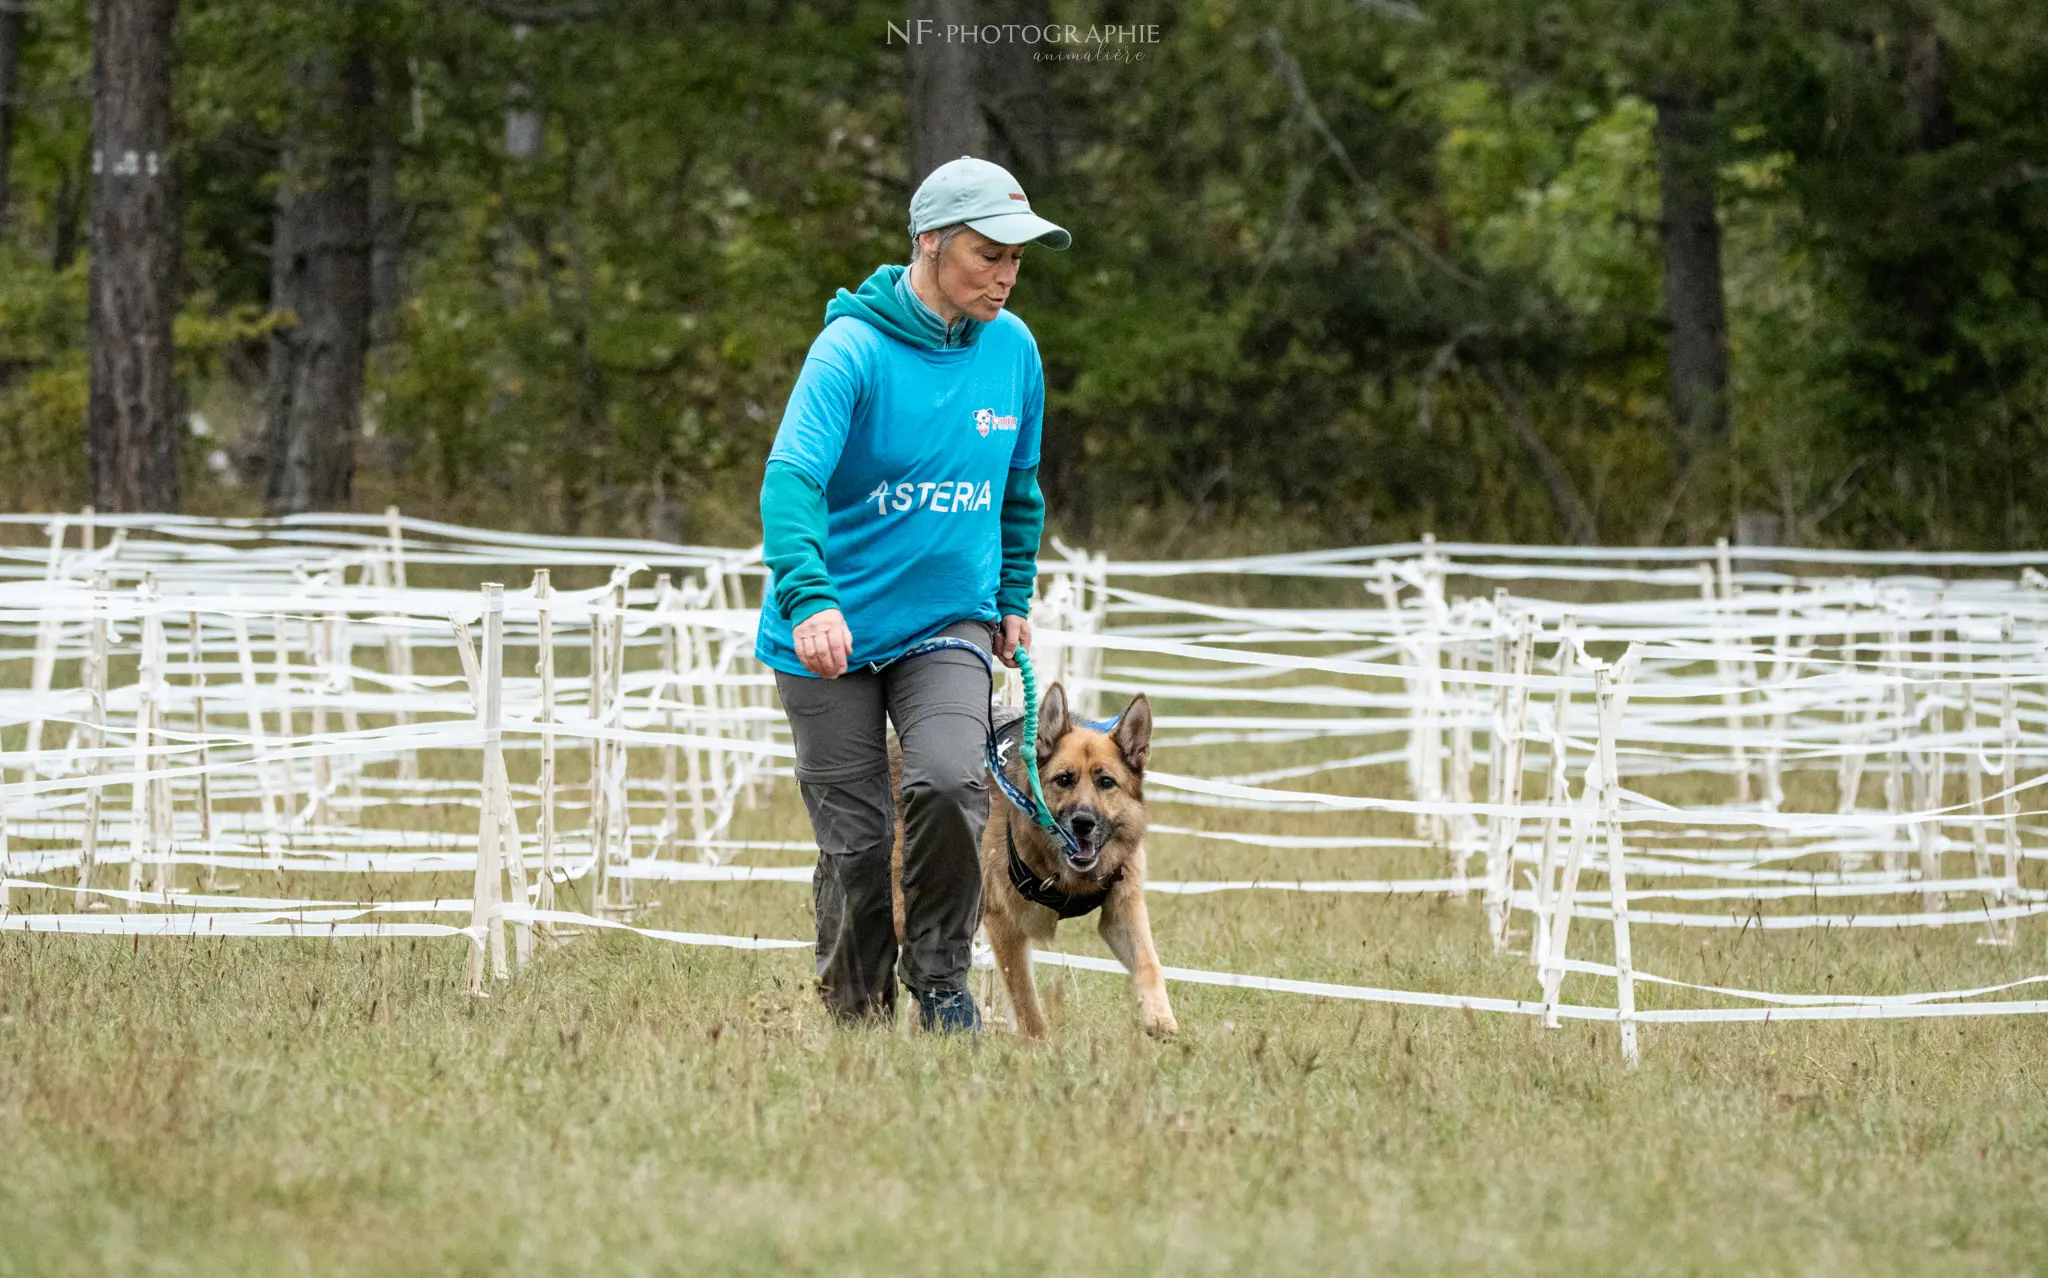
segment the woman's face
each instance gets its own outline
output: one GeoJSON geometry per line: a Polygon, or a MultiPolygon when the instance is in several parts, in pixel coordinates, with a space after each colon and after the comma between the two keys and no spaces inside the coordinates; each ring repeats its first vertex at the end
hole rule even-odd
{"type": "MultiPolygon", "coordinates": [[[[966,226],[939,257],[935,274],[936,285],[949,304],[961,312],[983,322],[993,321],[1005,304],[1018,275],[1022,245],[1005,245],[966,226]]],[[[938,236],[931,232],[934,243],[938,236]]]]}

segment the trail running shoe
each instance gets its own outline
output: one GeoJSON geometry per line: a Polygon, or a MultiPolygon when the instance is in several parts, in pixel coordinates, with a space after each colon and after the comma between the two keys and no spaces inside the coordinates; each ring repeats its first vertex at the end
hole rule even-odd
{"type": "Polygon", "coordinates": [[[917,992],[922,1028],[941,1032],[978,1032],[981,1028],[981,1019],[971,994],[965,990],[931,993],[917,992]]]}

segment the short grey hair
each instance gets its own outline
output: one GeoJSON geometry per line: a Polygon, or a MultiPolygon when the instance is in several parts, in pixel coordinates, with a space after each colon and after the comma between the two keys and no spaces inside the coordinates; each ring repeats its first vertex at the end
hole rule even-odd
{"type": "MultiPolygon", "coordinates": [[[[966,228],[966,224],[962,222],[950,225],[939,230],[938,254],[943,254],[952,241],[966,228]]],[[[910,237],[911,244],[910,263],[914,265],[920,259],[919,233],[910,237]]]]}

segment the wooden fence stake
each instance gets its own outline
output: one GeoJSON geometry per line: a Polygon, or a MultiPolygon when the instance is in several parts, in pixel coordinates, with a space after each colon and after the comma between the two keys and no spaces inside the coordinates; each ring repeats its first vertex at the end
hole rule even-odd
{"type": "Polygon", "coordinates": [[[154,578],[146,574],[136,593],[139,610],[139,651],[138,696],[132,760],[134,775],[130,783],[130,824],[128,890],[135,893],[142,889],[144,865],[155,860],[155,822],[150,806],[152,782],[148,779],[158,671],[154,632],[157,620],[150,606],[154,598],[154,578]]]}
{"type": "Polygon", "coordinates": [[[296,787],[295,763],[291,755],[296,730],[294,706],[291,687],[291,649],[287,617],[281,612],[273,615],[275,661],[274,682],[281,749],[279,758],[284,827],[288,833],[297,826],[299,818],[296,787]]]}
{"type": "MultiPolygon", "coordinates": [[[[1939,881],[1942,875],[1940,845],[1944,837],[1939,810],[1945,805],[1946,757],[1940,742],[1946,726],[1944,665],[1946,624],[1941,590],[1935,591],[1930,620],[1929,656],[1933,672],[1932,687],[1924,699],[1928,745],[1924,752],[1918,798],[1919,811],[1930,814],[1917,823],[1920,875],[1923,883],[1939,881]]],[[[1923,910],[1930,912],[1947,910],[1946,892],[1923,890],[1923,910]]]]}
{"type": "Polygon", "coordinates": [[[587,825],[591,857],[589,885],[592,895],[588,906],[593,914],[601,914],[605,881],[606,809],[604,786],[607,744],[600,734],[605,716],[604,698],[607,685],[604,675],[606,653],[608,648],[604,610],[609,597],[607,592],[590,599],[589,662],[589,679],[586,703],[592,733],[589,744],[589,765],[587,825]]]}
{"type": "MultiPolygon", "coordinates": [[[[38,621],[37,642],[31,669],[31,687],[35,708],[29,721],[24,749],[31,776],[42,774],[41,741],[44,723],[41,707],[52,685],[57,652],[61,646],[63,624],[53,612],[38,621]]],[[[53,519],[44,581],[52,590],[61,579],[67,521],[65,516],[59,515],[53,519]]]]}
{"type": "MultiPolygon", "coordinates": [[[[1910,694],[1906,681],[1904,653],[1900,630],[1894,622],[1886,631],[1887,666],[1892,676],[1887,685],[1887,700],[1895,717],[1888,756],[1884,790],[1888,814],[1896,818],[1905,812],[1905,742],[1912,729],[1910,694]]],[[[1882,867],[1887,874],[1897,875],[1903,872],[1903,850],[1900,844],[1901,832],[1896,822],[1887,827],[1882,852],[1882,867]]]]}
{"type": "MultiPolygon", "coordinates": [[[[623,908],[632,905],[632,879],[611,877],[611,847],[618,846],[621,865],[631,857],[631,815],[628,748],[623,740],[613,741],[607,755],[606,795],[608,800],[606,892],[602,899],[623,908]]],[[[611,685],[606,700],[607,710],[616,712],[620,729],[624,727],[625,700],[623,678],[627,591],[625,574],[615,573],[607,674],[611,685]]]]}
{"type": "MultiPolygon", "coordinates": [[[[402,626],[387,630],[385,639],[387,672],[392,676],[394,692],[408,697],[417,692],[412,683],[414,671],[409,629],[402,626]]],[[[387,552],[382,561],[390,584],[401,601],[407,588],[402,519],[398,507],[392,505],[386,509],[387,552]]],[[[399,755],[398,775],[400,780],[418,780],[418,751],[407,749],[399,755]]],[[[413,722],[412,712],[400,708],[394,720],[402,726],[413,722]]]]}
{"type": "Polygon", "coordinates": [[[656,611],[660,633],[662,679],[654,695],[654,702],[660,706],[660,721],[668,741],[661,747],[664,818],[654,855],[673,848],[681,835],[677,788],[678,778],[677,748],[673,739],[676,729],[675,704],[679,692],[677,643],[673,613],[676,592],[671,574],[663,572],[658,578],[656,611]]]}
{"type": "MultiPolygon", "coordinates": [[[[1974,659],[1967,648],[1958,654],[1965,673],[1961,683],[1961,728],[1966,744],[1962,752],[1966,798],[1969,806],[1973,877],[1989,879],[1992,872],[1983,783],[1983,762],[1989,754],[1977,742],[1980,726],[1975,693],[1976,682],[1970,671],[1974,659]]],[[[1999,944],[2001,930],[1997,920],[1988,920],[1985,942],[1999,944]]],[[[2001,893],[1991,890],[1980,892],[1980,900],[1987,910],[1998,904],[2001,893]]]]}
{"type": "MultiPolygon", "coordinates": [[[[2016,679],[2009,669],[2013,663],[2014,618],[2009,613],[2001,618],[2001,662],[2008,670],[2001,682],[2001,734],[2003,741],[2003,764],[2001,776],[2003,825],[2001,850],[2007,890],[2000,898],[2002,903],[2010,903],[2016,899],[2019,886],[2019,869],[2023,856],[2017,820],[2017,762],[2020,740],[2016,707],[2016,679]]],[[[2005,940],[2010,944],[2016,937],[2017,919],[2005,920],[2005,940]]]]}
{"type": "MultiPolygon", "coordinates": [[[[1420,765],[1416,797],[1434,808],[1441,804],[1444,796],[1443,774],[1445,750],[1443,736],[1444,694],[1440,632],[1436,628],[1437,614],[1430,613],[1417,637],[1416,659],[1422,673],[1418,685],[1422,700],[1417,730],[1420,765]]],[[[1448,825],[1440,811],[1433,810],[1422,815],[1417,825],[1418,835],[1437,847],[1446,846],[1448,825]]]]}
{"type": "MultiPolygon", "coordinates": [[[[747,811],[757,811],[762,774],[759,764],[763,756],[754,751],[737,751],[734,758],[734,781],[744,786],[742,797],[747,811]]],[[[744,601],[741,580],[736,572],[721,572],[718,577],[721,605],[729,610],[742,611],[744,601]]],[[[1087,677],[1087,660],[1091,649],[1069,649],[1069,666],[1072,670],[1078,664],[1083,694],[1093,701],[1099,701],[1099,693],[1087,677]]],[[[739,717],[753,701],[751,691],[729,682],[720,686],[729,696],[732,713],[739,717]]],[[[766,723],[766,719],[756,720],[736,717],[728,730],[735,739],[756,740],[755,722],[766,723]]],[[[1077,575],[1077,605],[1079,579],[1077,575]]]]}
{"type": "MultiPolygon", "coordinates": [[[[1778,702],[1778,709],[1770,715],[1771,735],[1764,752],[1762,784],[1764,810],[1775,813],[1781,810],[1784,800],[1782,781],[1783,742],[1787,733],[1789,710],[1786,699],[1795,666],[1789,632],[1790,610],[1793,591],[1788,587],[1779,591],[1778,627],[1772,651],[1770,689],[1778,702]]],[[[1774,827],[1771,836],[1774,843],[1783,843],[1784,832],[1774,827]]]]}
{"type": "Polygon", "coordinates": [[[282,853],[281,823],[278,808],[278,800],[270,769],[269,749],[263,717],[261,690],[247,618],[237,611],[230,618],[235,640],[245,709],[245,719],[251,742],[253,770],[258,780],[268,845],[274,862],[282,853]]]}
{"type": "Polygon", "coordinates": [[[1467,808],[1471,802],[1472,742],[1469,685],[1459,677],[1471,660],[1470,643],[1456,641],[1450,649],[1450,683],[1453,711],[1450,781],[1451,803],[1454,809],[1450,822],[1450,848],[1456,900],[1467,898],[1467,862],[1476,834],[1476,822],[1467,808]]]}
{"type": "Polygon", "coordinates": [[[1602,809],[1608,835],[1608,878],[1613,927],[1614,962],[1617,973],[1617,1002],[1621,1050],[1625,1064],[1631,1068],[1639,1065],[1624,840],[1619,815],[1619,783],[1615,740],[1619,730],[1621,709],[1625,701],[1626,674],[1619,689],[1607,669],[1595,669],[1595,693],[1599,711],[1599,748],[1603,756],[1602,781],[1602,809]]]}
{"type": "Polygon", "coordinates": [[[0,767],[0,921],[5,921],[11,910],[11,889],[6,883],[13,875],[4,790],[6,776],[4,767],[0,767]]]}
{"type": "MultiPolygon", "coordinates": [[[[730,730],[730,722],[724,714],[725,700],[722,676],[729,667],[730,642],[718,639],[708,626],[699,631],[697,675],[705,712],[702,731],[710,743],[706,748],[706,778],[709,788],[705,796],[707,806],[706,831],[717,824],[720,811],[730,814],[731,791],[739,774],[738,756],[726,750],[722,743],[730,730]]],[[[715,578],[706,575],[707,605],[716,607],[719,599],[715,578]]],[[[1060,574],[1054,584],[1063,586],[1068,579],[1060,574]]],[[[1055,646],[1052,651],[1056,661],[1063,649],[1055,646]]],[[[1041,687],[1049,685],[1041,674],[1041,687]]]]}
{"type": "MultiPolygon", "coordinates": [[[[331,674],[341,696],[343,731],[356,740],[361,730],[360,714],[356,707],[353,668],[354,643],[349,614],[345,611],[334,611],[329,614],[331,674]]],[[[356,823],[360,824],[363,809],[361,783],[364,767],[363,747],[358,740],[350,754],[343,756],[341,765],[348,789],[350,807],[356,823]]]]}
{"type": "MultiPolygon", "coordinates": [[[[483,698],[486,724],[485,769],[499,830],[494,858],[505,879],[501,882],[494,877],[493,890],[498,917],[491,934],[494,975],[501,980],[506,977],[503,907],[508,897],[523,907],[528,904],[523,845],[510,788],[509,773],[502,747],[504,623],[504,593],[502,584],[493,583],[485,585],[483,698]]],[[[522,969],[531,961],[532,923],[522,920],[513,925],[516,963],[522,969]]]]}
{"type": "MultiPolygon", "coordinates": [[[[1504,759],[1510,689],[1503,679],[1491,688],[1491,706],[1487,723],[1488,753],[1488,779],[1487,804],[1497,807],[1504,802],[1506,773],[1504,759]]],[[[1493,642],[1489,671],[1498,680],[1507,673],[1510,658],[1509,592],[1501,586],[1494,593],[1491,629],[1493,642]]],[[[1485,820],[1483,915],[1490,925],[1493,912],[1497,864],[1496,846],[1503,823],[1497,815],[1488,815],[1485,820]]]]}
{"type": "Polygon", "coordinates": [[[1580,798],[1572,813],[1572,831],[1557,893],[1554,901],[1545,961],[1540,973],[1545,1028],[1560,1028],[1558,1007],[1565,962],[1569,954],[1569,938],[1586,851],[1601,796],[1603,759],[1597,747],[1593,759],[1589,761],[1582,777],[1580,798]]]}
{"type": "MultiPolygon", "coordinates": [[[[1745,731],[1738,662],[1724,654],[1716,658],[1717,672],[1724,685],[1723,701],[1726,708],[1726,723],[1730,736],[1730,759],[1736,782],[1736,801],[1746,805],[1752,798],[1749,761],[1743,739],[1745,731]]],[[[1715,565],[1703,565],[1705,573],[1701,594],[1711,601],[1715,600],[1718,581],[1717,613],[1730,621],[1717,629],[1716,645],[1725,648],[1733,645],[1736,637],[1732,632],[1736,587],[1734,583],[1727,539],[1721,537],[1717,542],[1717,557],[1715,565]]]]}
{"type": "Polygon", "coordinates": [[[93,598],[87,664],[87,706],[86,747],[91,751],[87,767],[88,787],[85,798],[84,828],[74,908],[85,909],[96,862],[102,812],[104,760],[109,636],[109,582],[105,573],[96,574],[92,587],[93,598]]]}
{"type": "MultiPolygon", "coordinates": [[[[487,950],[495,976],[506,976],[501,896],[499,788],[496,781],[502,761],[496,688],[487,669],[471,677],[471,687],[476,691],[477,717],[484,737],[477,853],[473,881],[471,944],[466,979],[469,994],[484,995],[484,963],[487,950]]],[[[502,585],[488,582],[484,587],[484,605],[486,662],[494,655],[502,661],[502,644],[492,645],[494,630],[501,638],[502,612],[502,585]]],[[[463,655],[466,673],[475,667],[466,625],[458,625],[458,645],[463,655]]]]}
{"type": "MultiPolygon", "coordinates": [[[[683,728],[693,736],[701,737],[711,731],[704,717],[699,714],[701,663],[699,654],[706,648],[698,639],[698,627],[684,622],[676,631],[678,667],[683,674],[677,686],[678,696],[684,708],[683,728]]],[[[714,863],[717,857],[710,845],[710,824],[706,792],[705,751],[693,742],[684,749],[685,779],[689,797],[694,838],[699,863],[714,863]]]]}
{"type": "MultiPolygon", "coordinates": [[[[1387,632],[1397,651],[1400,665],[1415,665],[1419,655],[1403,642],[1404,627],[1399,607],[1399,589],[1390,560],[1380,559],[1375,562],[1375,587],[1387,616],[1387,632]]],[[[1417,716],[1410,727],[1407,766],[1410,793],[1419,799],[1423,798],[1426,789],[1423,774],[1423,752],[1424,716],[1417,716]]],[[[1414,824],[1417,838],[1429,838],[1431,834],[1431,819],[1428,813],[1416,813],[1414,824]]]]}
{"type": "Polygon", "coordinates": [[[307,659],[314,674],[311,682],[310,715],[312,740],[318,748],[311,761],[311,785],[310,820],[316,830],[330,825],[329,801],[333,778],[332,763],[324,748],[328,740],[329,683],[331,667],[332,631],[324,619],[308,617],[307,624],[307,659]]]}
{"type": "Polygon", "coordinates": [[[1536,907],[1531,952],[1540,974],[1548,961],[1551,919],[1554,900],[1560,808],[1569,801],[1567,774],[1569,747],[1568,732],[1576,616],[1567,612],[1560,620],[1556,673],[1559,685],[1552,704],[1552,734],[1549,752],[1545,796],[1546,809],[1536,885],[1536,907]]]}
{"type": "MultiPolygon", "coordinates": [[[[541,705],[540,722],[541,739],[539,836],[542,862],[537,904],[543,912],[555,909],[556,757],[555,669],[552,624],[552,595],[550,570],[543,568],[535,571],[533,590],[537,607],[537,672],[540,682],[541,705]]],[[[554,924],[543,924],[543,934],[553,938],[554,924]]]]}
{"type": "MultiPolygon", "coordinates": [[[[1526,727],[1532,669],[1535,617],[1525,612],[1520,616],[1509,666],[1516,681],[1508,696],[1505,745],[1502,753],[1503,779],[1500,802],[1509,809],[1518,809],[1522,801],[1526,752],[1526,727]]],[[[1518,813],[1495,817],[1495,875],[1490,884],[1495,912],[1491,928],[1496,952],[1506,949],[1512,912],[1514,857],[1522,822],[1518,813]]]]}
{"type": "Polygon", "coordinates": [[[193,729],[198,745],[198,766],[196,804],[204,862],[201,879],[202,889],[210,892],[216,887],[216,871],[212,861],[214,836],[211,789],[209,731],[206,708],[206,683],[203,666],[203,633],[200,614],[192,610],[188,615],[188,676],[193,698],[193,729]]]}
{"type": "MultiPolygon", "coordinates": [[[[1844,726],[1844,751],[1837,765],[1837,814],[1849,818],[1857,811],[1863,772],[1866,761],[1865,747],[1869,736],[1868,730],[1882,713],[1881,700],[1860,714],[1854,701],[1846,700],[1840,715],[1844,726]]],[[[1849,697],[1862,697],[1855,690],[1858,686],[1857,632],[1850,630],[1844,632],[1842,650],[1844,675],[1851,690],[1849,697]]],[[[1852,852],[1845,846],[1836,853],[1836,871],[1844,873],[1860,867],[1864,860],[1862,854],[1852,852]]],[[[1853,613],[1844,625],[1854,626],[1853,613]]]]}

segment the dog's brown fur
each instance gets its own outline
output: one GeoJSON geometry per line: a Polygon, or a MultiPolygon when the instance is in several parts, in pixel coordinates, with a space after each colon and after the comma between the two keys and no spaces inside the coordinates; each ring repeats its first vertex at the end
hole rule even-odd
{"type": "MultiPolygon", "coordinates": [[[[1054,877],[1061,891],[1079,895],[1099,890],[1103,882],[1123,870],[1098,913],[1098,931],[1131,975],[1144,1031],[1155,1036],[1173,1035],[1177,1029],[1150,929],[1144,892],[1147,810],[1141,789],[1153,729],[1149,702],[1142,693],[1131,701],[1109,734],[1088,728],[1071,719],[1060,683],[1048,688],[1040,711],[1037,750],[1045,802],[1063,825],[1085,808],[1108,832],[1095,864],[1082,873],[1067,862],[1056,839],[991,786],[991,809],[982,842],[984,926],[1008,995],[1019,1034],[1041,1039],[1047,1029],[1031,973],[1031,945],[1052,941],[1059,920],[1055,911],[1021,897],[1009,878],[1007,833],[1023,862],[1037,878],[1054,877]]],[[[892,741],[890,753],[892,784],[898,803],[897,839],[892,859],[898,936],[903,930],[901,883],[901,755],[892,741]]],[[[1008,760],[1011,779],[1028,795],[1029,786],[1021,750],[1008,760]]]]}

